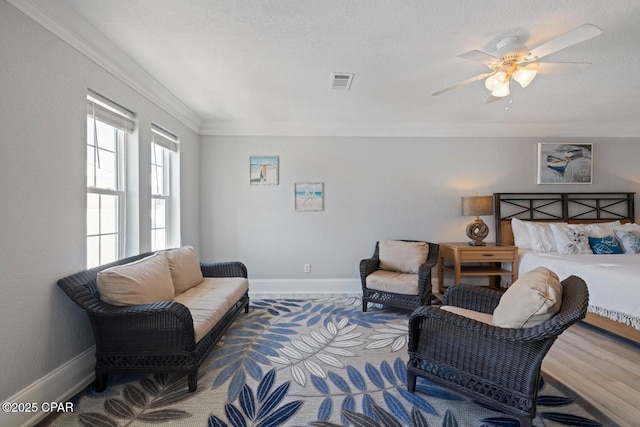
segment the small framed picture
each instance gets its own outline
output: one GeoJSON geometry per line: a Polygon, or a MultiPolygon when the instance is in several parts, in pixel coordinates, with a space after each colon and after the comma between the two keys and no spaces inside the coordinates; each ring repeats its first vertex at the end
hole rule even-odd
{"type": "Polygon", "coordinates": [[[250,185],[279,185],[279,156],[250,156],[250,185]]]}
{"type": "Polygon", "coordinates": [[[295,183],[295,211],[303,212],[304,211],[324,211],[324,183],[295,183]]]}
{"type": "Polygon", "coordinates": [[[562,143],[538,143],[538,151],[537,184],[591,184],[593,175],[593,143],[582,144],[562,143]]]}

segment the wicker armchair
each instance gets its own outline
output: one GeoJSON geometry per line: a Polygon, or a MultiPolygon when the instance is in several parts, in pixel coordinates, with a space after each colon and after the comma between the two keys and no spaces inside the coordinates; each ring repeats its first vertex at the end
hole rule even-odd
{"type": "MultiPolygon", "coordinates": [[[[410,317],[408,350],[409,354],[407,387],[410,392],[414,392],[417,376],[433,381],[495,408],[518,417],[522,426],[531,426],[536,414],[536,403],[542,360],[558,336],[571,325],[585,317],[588,304],[588,290],[583,280],[575,276],[563,280],[563,299],[560,311],[550,319],[534,327],[515,329],[497,327],[430,306],[419,307],[410,317]]],[[[445,293],[443,305],[455,306],[489,314],[493,312],[503,294],[499,291],[466,285],[458,285],[449,288],[445,293]]]]}
{"type": "MultiPolygon", "coordinates": [[[[362,302],[363,311],[366,312],[368,303],[378,303],[383,305],[408,309],[412,310],[422,305],[430,304],[432,295],[432,289],[431,270],[438,262],[439,244],[426,242],[429,246],[429,252],[426,261],[420,265],[417,276],[418,284],[418,289],[417,294],[408,294],[392,292],[377,289],[373,289],[367,286],[367,277],[380,269],[380,242],[376,242],[374,253],[371,258],[361,260],[360,265],[360,271],[363,295],[362,302]]],[[[413,240],[399,240],[403,242],[420,242],[413,240]]]]}
{"type": "MultiPolygon", "coordinates": [[[[75,274],[59,280],[56,284],[78,305],[87,312],[93,331],[96,345],[95,388],[98,393],[106,389],[107,373],[141,373],[146,372],[159,373],[182,372],[187,374],[189,391],[197,390],[197,377],[198,369],[224,332],[233,322],[241,311],[248,311],[249,298],[247,293],[234,305],[228,311],[205,336],[196,343],[192,315],[184,305],[174,301],[170,301],[124,306],[116,306],[101,301],[96,282],[98,272],[106,268],[127,263],[147,257],[153,253],[144,253],[75,274]]],[[[201,269],[204,277],[247,277],[247,267],[239,262],[225,262],[223,263],[201,263],[201,269]]]]}

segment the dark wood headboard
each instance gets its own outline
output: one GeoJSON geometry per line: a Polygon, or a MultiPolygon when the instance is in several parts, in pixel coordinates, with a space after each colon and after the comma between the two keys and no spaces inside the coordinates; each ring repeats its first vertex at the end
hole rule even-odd
{"type": "Polygon", "coordinates": [[[511,219],[516,218],[524,220],[546,221],[551,222],[589,223],[619,220],[623,222],[635,222],[634,192],[621,193],[602,192],[600,193],[494,193],[494,211],[496,231],[496,241],[502,243],[513,244],[513,236],[511,228],[511,219]]]}

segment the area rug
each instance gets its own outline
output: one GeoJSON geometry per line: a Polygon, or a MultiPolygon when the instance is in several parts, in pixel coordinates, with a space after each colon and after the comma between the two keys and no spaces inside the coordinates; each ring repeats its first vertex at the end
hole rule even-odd
{"type": "MultiPolygon", "coordinates": [[[[199,370],[198,391],[189,394],[185,375],[111,375],[105,393],[95,393],[91,385],[73,399],[74,412],[43,420],[41,426],[139,426],[146,425],[230,427],[324,426],[519,426],[518,421],[511,416],[495,411],[420,378],[413,394],[406,389],[407,328],[410,312],[374,306],[363,314],[359,298],[327,298],[310,300],[252,300],[249,314],[241,314],[199,370]]],[[[591,426],[608,425],[608,420],[576,398],[575,394],[544,374],[537,404],[536,426],[591,426]]]]}

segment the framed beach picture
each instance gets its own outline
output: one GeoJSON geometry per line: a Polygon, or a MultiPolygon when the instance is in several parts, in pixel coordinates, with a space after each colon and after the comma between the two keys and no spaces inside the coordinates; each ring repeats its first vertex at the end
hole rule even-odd
{"type": "Polygon", "coordinates": [[[324,211],[324,183],[295,183],[295,211],[324,211]]]}
{"type": "Polygon", "coordinates": [[[250,185],[278,185],[279,181],[279,156],[250,156],[250,185]]]}
{"type": "Polygon", "coordinates": [[[537,184],[591,184],[593,177],[593,143],[582,144],[562,143],[538,143],[538,157],[537,184]]]}

